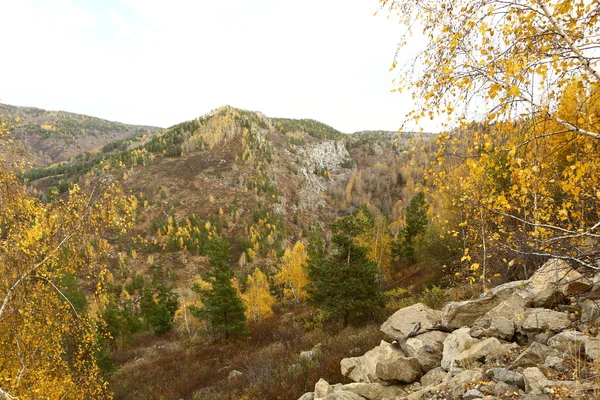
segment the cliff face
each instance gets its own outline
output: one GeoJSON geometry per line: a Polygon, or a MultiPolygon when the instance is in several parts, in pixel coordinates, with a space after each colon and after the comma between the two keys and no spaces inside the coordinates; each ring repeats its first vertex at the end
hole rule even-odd
{"type": "Polygon", "coordinates": [[[593,280],[585,277],[561,260],[549,260],[529,280],[512,282],[494,288],[474,300],[448,303],[442,310],[434,310],[422,304],[417,304],[398,310],[380,328],[390,339],[361,356],[342,359],[341,373],[355,383],[331,385],[322,379],[315,385],[315,391],[303,395],[299,400],[424,399],[531,399],[594,398],[595,390],[592,378],[596,376],[594,362],[600,360],[600,339],[597,335],[600,318],[600,307],[596,302],[600,296],[600,273],[593,280]]]}

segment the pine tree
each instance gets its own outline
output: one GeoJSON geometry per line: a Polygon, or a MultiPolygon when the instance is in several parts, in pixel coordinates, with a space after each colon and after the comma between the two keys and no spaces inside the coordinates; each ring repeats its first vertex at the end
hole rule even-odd
{"type": "Polygon", "coordinates": [[[352,215],[342,218],[330,226],[334,234],[333,242],[336,247],[335,256],[310,261],[307,267],[310,284],[307,287],[309,301],[335,317],[342,319],[345,328],[351,321],[360,321],[371,316],[379,309],[385,305],[384,299],[379,291],[377,282],[378,268],[375,262],[368,261],[365,248],[356,246],[353,242],[354,237],[364,232],[371,218],[366,208],[362,207],[352,215]]]}
{"type": "Polygon", "coordinates": [[[216,341],[223,339],[227,341],[247,336],[249,332],[246,326],[245,307],[232,284],[234,275],[228,264],[229,256],[229,244],[225,238],[215,238],[208,243],[208,253],[213,269],[203,276],[204,281],[210,284],[210,288],[202,288],[197,285],[192,286],[192,290],[199,294],[203,304],[202,308],[190,308],[192,315],[209,323],[211,330],[216,341]]]}
{"type": "Polygon", "coordinates": [[[405,226],[399,232],[394,244],[392,251],[394,256],[399,259],[404,258],[414,261],[415,256],[414,241],[417,236],[425,233],[428,223],[427,216],[428,204],[426,203],[424,194],[421,190],[411,199],[406,209],[405,226]]]}

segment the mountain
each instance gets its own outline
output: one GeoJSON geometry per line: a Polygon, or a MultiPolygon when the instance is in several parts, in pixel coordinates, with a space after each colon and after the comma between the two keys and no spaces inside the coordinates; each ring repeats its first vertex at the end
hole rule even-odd
{"type": "Polygon", "coordinates": [[[22,107],[0,104],[0,120],[15,121],[14,138],[25,158],[35,166],[43,166],[66,161],[79,154],[101,151],[105,145],[110,143],[114,146],[118,146],[118,141],[135,136],[140,136],[157,132],[161,129],[157,127],[130,125],[89,116],[61,111],[49,111],[33,107],[22,107]]]}

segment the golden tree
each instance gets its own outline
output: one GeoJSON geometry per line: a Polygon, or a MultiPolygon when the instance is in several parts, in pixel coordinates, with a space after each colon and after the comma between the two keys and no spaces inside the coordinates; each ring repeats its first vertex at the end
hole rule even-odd
{"type": "Polygon", "coordinates": [[[280,267],[280,272],[275,275],[275,281],[280,284],[284,285],[284,299],[291,299],[297,303],[305,300],[307,295],[305,287],[308,283],[306,267],[308,255],[303,243],[298,241],[291,250],[286,248],[280,267]]]}
{"type": "MultiPolygon", "coordinates": [[[[600,118],[599,75],[597,63],[600,44],[599,7],[597,2],[578,0],[485,0],[405,1],[383,0],[381,5],[395,13],[412,31],[420,30],[427,43],[424,50],[401,71],[400,88],[411,90],[418,105],[409,115],[415,120],[444,116],[455,129],[440,136],[438,158],[430,176],[461,221],[458,226],[448,227],[453,234],[462,236],[465,248],[464,260],[485,285],[488,279],[487,267],[502,251],[521,260],[534,257],[558,257],[592,269],[598,269],[598,241],[600,237],[600,118]]],[[[406,39],[399,48],[396,59],[400,59],[406,39]]]]}
{"type": "MultiPolygon", "coordinates": [[[[103,399],[109,397],[94,358],[98,322],[92,316],[79,312],[61,288],[60,279],[69,274],[85,278],[91,285],[91,291],[99,295],[106,269],[109,246],[103,235],[109,230],[124,231],[130,227],[135,200],[124,196],[108,175],[103,176],[91,190],[86,191],[75,185],[69,193],[55,202],[44,204],[31,196],[15,174],[17,166],[0,159],[0,399],[37,398],[103,399]]],[[[0,141],[4,145],[9,142],[7,137],[10,126],[5,123],[0,128],[0,141]]]]}
{"type": "Polygon", "coordinates": [[[259,322],[273,315],[272,306],[275,301],[269,290],[269,284],[266,275],[258,268],[256,268],[253,274],[248,276],[246,291],[240,296],[246,308],[246,318],[255,322],[259,322]]]}

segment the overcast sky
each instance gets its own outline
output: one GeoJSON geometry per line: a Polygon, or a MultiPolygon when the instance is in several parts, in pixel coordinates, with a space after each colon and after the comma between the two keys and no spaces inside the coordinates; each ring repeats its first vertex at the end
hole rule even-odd
{"type": "MultiPolygon", "coordinates": [[[[195,0],[1,0],[0,4],[2,48],[0,67],[0,102],[81,113],[122,122],[166,127],[199,116],[224,104],[262,112],[272,117],[311,118],[324,122],[344,132],[372,129],[398,130],[411,104],[409,96],[392,93],[394,74],[389,72],[397,44],[403,32],[402,26],[382,13],[376,16],[379,0],[240,0],[218,1],[195,0]]],[[[408,58],[412,54],[404,53],[400,58],[408,58]]]]}

